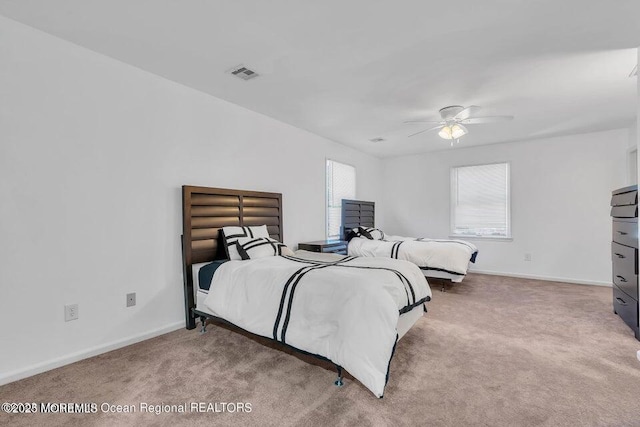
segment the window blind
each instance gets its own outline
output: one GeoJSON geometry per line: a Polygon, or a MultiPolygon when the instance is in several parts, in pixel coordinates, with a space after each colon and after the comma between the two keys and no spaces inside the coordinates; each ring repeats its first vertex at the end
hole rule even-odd
{"type": "Polygon", "coordinates": [[[341,232],[341,203],[342,199],[355,199],[356,193],[356,172],[354,167],[349,165],[330,160],[326,161],[326,198],[327,212],[326,210],[327,224],[326,235],[327,239],[339,239],[341,232]]]}
{"type": "Polygon", "coordinates": [[[451,173],[451,231],[453,235],[488,237],[511,237],[510,223],[509,164],[504,163],[494,164],[458,167],[452,168],[451,173]]]}

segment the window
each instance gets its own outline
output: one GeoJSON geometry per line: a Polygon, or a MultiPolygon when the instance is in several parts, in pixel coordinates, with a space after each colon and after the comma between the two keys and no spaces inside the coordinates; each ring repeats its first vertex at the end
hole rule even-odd
{"type": "Polygon", "coordinates": [[[510,198],[509,163],[501,163],[474,166],[457,167],[451,168],[451,235],[456,236],[468,236],[498,238],[511,238],[510,221],[510,198]]]}
{"type": "Polygon", "coordinates": [[[340,238],[341,232],[341,203],[342,199],[355,199],[356,195],[356,172],[354,167],[349,165],[330,160],[326,160],[326,203],[327,209],[326,214],[327,222],[326,235],[327,239],[336,239],[340,238]]]}

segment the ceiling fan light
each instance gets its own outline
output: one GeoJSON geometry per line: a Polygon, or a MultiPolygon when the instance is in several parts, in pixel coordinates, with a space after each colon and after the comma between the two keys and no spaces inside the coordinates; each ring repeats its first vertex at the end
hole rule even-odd
{"type": "Polygon", "coordinates": [[[452,128],[449,126],[445,126],[439,131],[438,135],[442,138],[448,140],[450,140],[454,138],[452,135],[452,128]]]}
{"type": "Polygon", "coordinates": [[[457,139],[467,134],[468,133],[467,129],[463,126],[458,124],[454,124],[451,128],[451,135],[452,139],[457,139]]]}

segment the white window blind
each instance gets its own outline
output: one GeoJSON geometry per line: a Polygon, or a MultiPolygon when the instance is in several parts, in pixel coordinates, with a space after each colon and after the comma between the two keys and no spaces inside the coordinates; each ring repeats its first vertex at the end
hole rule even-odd
{"type": "Polygon", "coordinates": [[[511,237],[510,222],[510,206],[509,163],[503,163],[451,168],[451,235],[505,238],[511,237]]]}
{"type": "Polygon", "coordinates": [[[355,199],[356,195],[356,172],[354,167],[349,165],[330,160],[326,161],[326,198],[327,212],[326,210],[327,224],[326,235],[327,239],[339,239],[341,232],[341,203],[342,199],[355,199]]]}

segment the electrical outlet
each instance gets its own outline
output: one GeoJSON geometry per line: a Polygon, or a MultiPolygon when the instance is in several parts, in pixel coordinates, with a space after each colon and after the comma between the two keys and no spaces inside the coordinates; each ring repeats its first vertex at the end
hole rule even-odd
{"type": "Polygon", "coordinates": [[[524,261],[528,262],[532,261],[532,257],[531,253],[525,253],[524,256],[524,261]]]}
{"type": "Polygon", "coordinates": [[[68,305],[65,305],[65,320],[66,322],[78,319],[79,315],[78,306],[78,304],[72,304],[68,305]]]}
{"type": "Polygon", "coordinates": [[[136,306],[136,293],[130,293],[126,295],[126,307],[136,306]]]}

